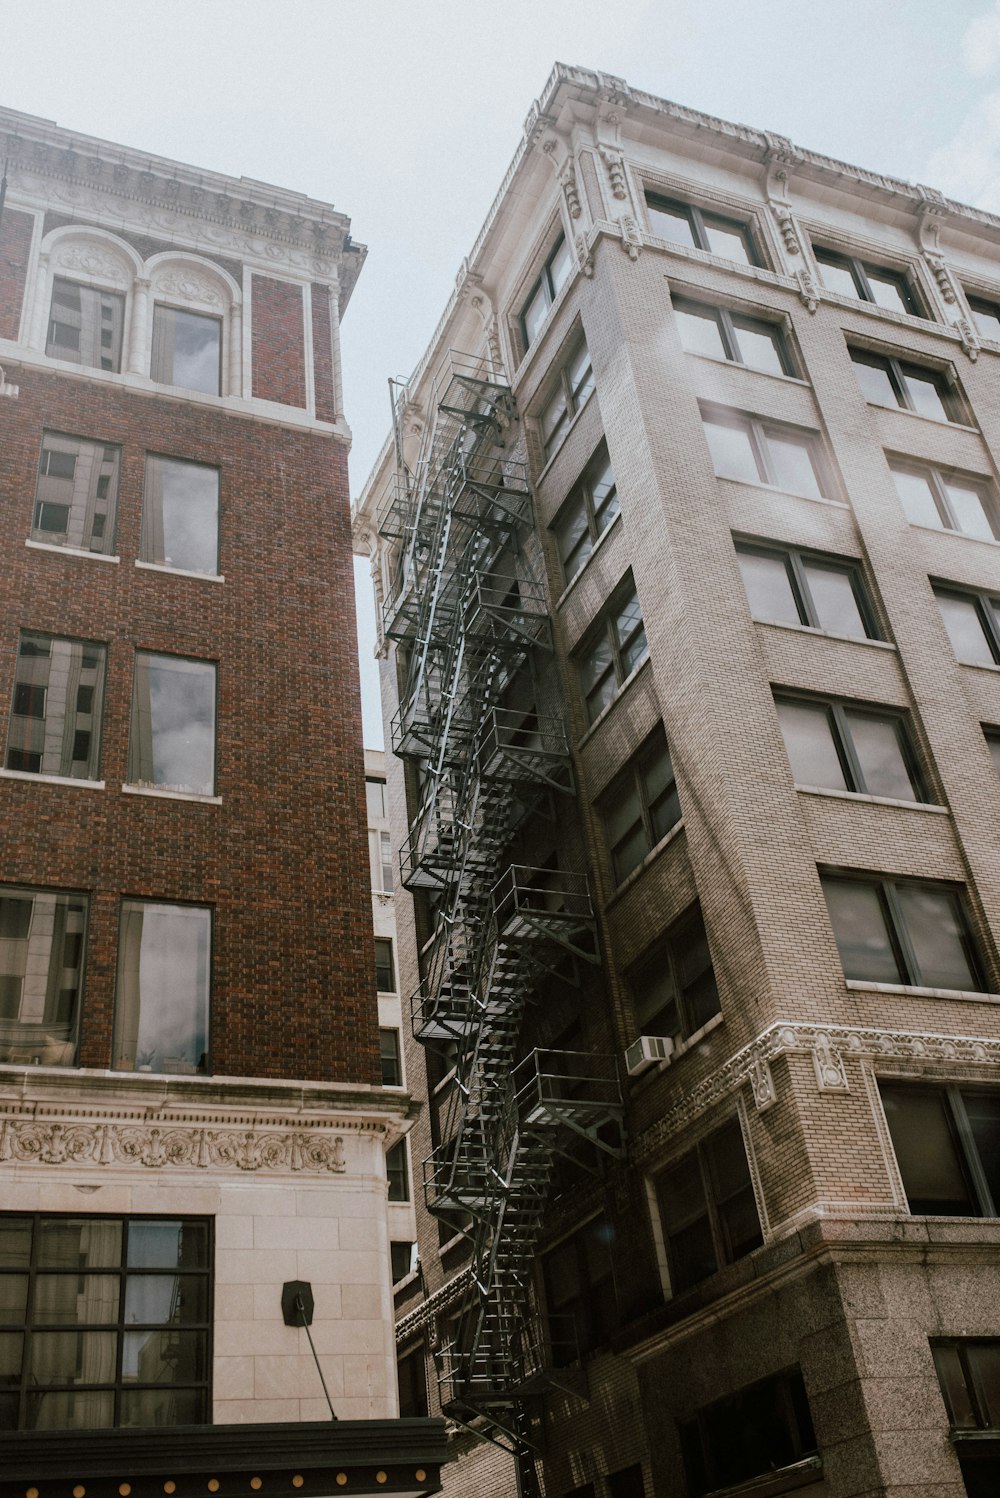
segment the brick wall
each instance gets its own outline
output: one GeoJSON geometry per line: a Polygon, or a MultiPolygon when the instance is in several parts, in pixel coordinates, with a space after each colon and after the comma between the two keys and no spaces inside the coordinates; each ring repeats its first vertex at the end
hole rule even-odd
{"type": "Polygon", "coordinates": [[[327,438],[237,419],[197,404],[137,396],[115,387],[20,369],[20,399],[7,403],[0,466],[3,635],[0,641],[0,702],[10,703],[18,632],[22,627],[109,643],[100,773],[105,790],[14,780],[0,782],[5,811],[4,882],[87,891],[91,897],[81,1040],[81,1064],[102,1068],[110,1063],[119,901],[124,895],[207,904],[215,909],[211,1053],[215,1072],[371,1082],[379,1075],[345,450],[327,438]],[[132,668],[136,647],[218,661],[218,788],[222,806],[125,794],[132,668]],[[27,548],[40,443],[45,427],[122,444],[117,536],[119,563],[27,548]],[[221,583],[137,569],[145,450],[219,464],[221,471],[221,583]]]}
{"type": "Polygon", "coordinates": [[[18,336],[25,286],[27,266],[34,220],[31,215],[5,208],[0,228],[0,337],[14,339],[18,336]]]}
{"type": "Polygon", "coordinates": [[[252,298],[252,344],[253,396],[299,407],[306,405],[304,334],[302,291],[298,285],[254,274],[252,298]]]}
{"type": "Polygon", "coordinates": [[[311,287],[313,352],[316,417],[322,420],[335,421],[337,416],[333,360],[330,297],[329,287],[314,283],[311,287]]]}

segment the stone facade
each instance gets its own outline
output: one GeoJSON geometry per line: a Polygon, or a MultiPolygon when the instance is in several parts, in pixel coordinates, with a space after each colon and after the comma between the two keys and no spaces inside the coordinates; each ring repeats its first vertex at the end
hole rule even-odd
{"type": "MultiPolygon", "coordinates": [[[[589,1222],[602,1222],[611,1262],[591,1288],[605,1315],[575,1394],[559,1384],[528,1399],[539,1489],[549,1498],[809,1490],[840,1498],[992,1492],[1000,1412],[947,1409],[934,1359],[1000,1349],[995,1203],[986,1194],[929,1213],[914,1183],[933,1151],[908,1116],[890,1133],[891,1091],[935,1108],[954,1095],[996,1119],[1000,989],[996,773],[988,732],[1000,723],[1000,646],[956,649],[932,586],[959,600],[1000,596],[996,367],[1000,367],[1000,220],[917,187],[804,152],[781,137],[716,120],[633,90],[621,79],[558,66],[529,115],[522,144],[398,415],[406,459],[413,466],[447,349],[461,349],[510,386],[517,407],[504,456],[526,456],[533,479],[535,535],[523,551],[546,582],[554,658],[535,667],[535,707],[565,719],[578,795],[572,813],[520,828],[514,862],[587,873],[598,919],[603,972],[540,988],[522,1043],[623,1055],[643,1031],[641,970],[699,902],[717,990],[716,1012],[696,1026],[675,1023],[673,1059],[637,1066],[626,1080],[627,1154],[597,1175],[558,1175],[539,1249],[540,1313],[568,1299],[566,1254],[589,1222]],[[914,788],[903,795],[793,775],[774,697],[903,725],[914,788]],[[870,943],[937,942],[934,915],[858,932],[832,922],[822,882],[847,875],[957,913],[949,937],[974,956],[946,983],[896,949],[894,973],[871,965],[870,943]],[[802,602],[754,604],[744,583],[747,555],[851,581],[868,623],[838,625],[802,602]],[[613,812],[661,724],[669,747],[681,818],[659,833],[652,791],[638,792],[646,850],[624,871],[613,812]],[[618,675],[599,712],[588,706],[588,661],[613,597],[632,578],[649,647],[618,675]],[[809,1416],[784,1414],[771,1449],[723,1462],[711,1444],[724,1408],[735,1432],[756,1398],[794,1400],[803,1389],[809,1416]],[[585,561],[568,566],[568,516],[604,440],[621,513],[592,527],[585,561]],[[724,1190],[711,1162],[725,1131],[741,1142],[754,1248],[726,1240],[724,1190]],[[715,1270],[684,1268],[676,1182],[698,1161],[702,1220],[713,1223],[715,1270]],[[904,507],[903,473],[979,495],[967,517],[904,507]],[[578,397],[566,381],[584,340],[594,377],[578,397]],[[933,408],[906,395],[906,380],[935,391],[933,408]],[[859,383],[859,370],[879,370],[881,399],[859,383]],[[561,245],[573,262],[556,285],[561,245]]],[[[468,1290],[468,1241],[417,1209],[423,1282],[397,1291],[399,1353],[425,1352],[432,1409],[437,1392],[430,1356],[468,1290]]],[[[450,1088],[447,1055],[411,1048],[407,1074],[426,1105],[412,1135],[414,1157],[441,1144],[450,1088]]],[[[394,543],[375,537],[394,477],[388,450],[357,503],[355,546],[374,551],[379,602],[393,598],[394,543]]],[[[396,897],[402,989],[413,993],[435,914],[421,893],[396,897]]],[[[513,1492],[513,1467],[475,1448],[453,1468],[452,1491],[513,1492]]],[[[388,779],[398,841],[417,810],[418,773],[397,762],[388,779]]],[[[394,719],[406,664],[387,637],[382,680],[386,723],[394,719]]],[[[996,1182],[995,1141],[977,1159],[996,1182]]]]}

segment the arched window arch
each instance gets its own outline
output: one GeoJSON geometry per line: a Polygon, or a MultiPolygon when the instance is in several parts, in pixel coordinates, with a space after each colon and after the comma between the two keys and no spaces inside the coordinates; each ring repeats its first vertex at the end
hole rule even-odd
{"type": "Polygon", "coordinates": [[[125,368],[130,350],[129,330],[134,281],[141,272],[141,258],[127,243],[105,230],[72,225],[53,230],[43,241],[40,250],[31,345],[52,356],[85,367],[117,371],[125,368]]]}
{"type": "Polygon", "coordinates": [[[241,292],[236,282],[222,269],[201,257],[166,251],[150,258],[144,266],[142,285],[136,284],[136,320],[149,328],[143,339],[148,347],[147,371],[154,382],[203,393],[238,395],[242,394],[242,341],[241,292]]]}

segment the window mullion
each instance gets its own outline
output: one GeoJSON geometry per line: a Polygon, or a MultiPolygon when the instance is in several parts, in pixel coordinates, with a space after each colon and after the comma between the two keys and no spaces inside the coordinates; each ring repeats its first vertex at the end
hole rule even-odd
{"type": "Polygon", "coordinates": [[[880,898],[888,918],[887,923],[891,943],[897,960],[903,971],[902,975],[904,983],[919,986],[921,976],[916,956],[896,892],[895,883],[884,879],[878,886],[880,898]]]}
{"type": "Polygon", "coordinates": [[[842,705],[838,703],[832,702],[826,705],[832,721],[835,746],[851,790],[857,793],[867,793],[867,787],[842,705]]]}
{"type": "Polygon", "coordinates": [[[727,357],[733,362],[744,363],[732,317],[728,309],[720,308],[716,312],[720,332],[727,357]]]}
{"type": "Polygon", "coordinates": [[[697,1157],[702,1183],[702,1187],[715,1257],[717,1271],[725,1265],[726,1261],[724,1238],[719,1221],[706,1152],[699,1144],[696,1148],[697,1157]]]}
{"type": "Polygon", "coordinates": [[[939,471],[935,468],[929,468],[927,472],[933,497],[945,527],[954,530],[959,530],[948,496],[946,487],[939,471]]]}
{"type": "Polygon", "coordinates": [[[986,639],[996,662],[1000,665],[1000,628],[990,598],[983,595],[976,595],[974,601],[986,639]]]}
{"type": "Polygon", "coordinates": [[[698,248],[704,251],[709,251],[709,246],[702,211],[694,205],[690,205],[689,210],[694,238],[698,248]]]}
{"type": "Polygon", "coordinates": [[[748,433],[760,476],[760,481],[776,487],[775,478],[770,461],[765,431],[762,423],[751,420],[748,424],[748,433]]]}
{"type": "Polygon", "coordinates": [[[996,1217],[998,1204],[994,1203],[987,1178],[983,1169],[962,1094],[957,1086],[951,1085],[946,1090],[965,1166],[983,1217],[996,1217]]]}
{"type": "Polygon", "coordinates": [[[850,263],[851,271],[863,300],[875,303],[875,299],[863,263],[856,258],[850,257],[850,263]]]}
{"type": "Polygon", "coordinates": [[[915,413],[915,407],[906,382],[905,376],[898,360],[890,357],[886,360],[890,380],[896,392],[900,405],[910,412],[915,413]]]}
{"type": "Polygon", "coordinates": [[[792,591],[800,611],[805,617],[803,622],[812,627],[819,627],[818,618],[809,588],[801,558],[797,551],[789,550],[786,554],[786,562],[791,571],[792,591]]]}

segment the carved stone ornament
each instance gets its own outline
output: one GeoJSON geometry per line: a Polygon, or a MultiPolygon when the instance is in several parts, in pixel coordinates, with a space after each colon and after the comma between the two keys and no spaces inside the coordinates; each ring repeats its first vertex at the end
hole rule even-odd
{"type": "Polygon", "coordinates": [[[839,1052],[831,1046],[829,1036],[821,1033],[814,1042],[812,1054],[819,1091],[842,1093],[849,1091],[849,1085],[843,1060],[839,1052]]]}
{"type": "Polygon", "coordinates": [[[943,255],[933,251],[925,249],[923,253],[925,261],[933,276],[943,300],[948,304],[953,305],[957,302],[957,295],[951,275],[943,255]]]}
{"type": "Polygon", "coordinates": [[[582,212],[575,166],[573,162],[569,159],[563,172],[562,185],[564,197],[570,217],[575,220],[579,218],[582,212]]]}
{"type": "Polygon", "coordinates": [[[801,255],[801,247],[793,215],[789,206],[781,201],[772,201],[770,205],[772,212],[786,251],[790,255],[801,255]]]}
{"type": "Polygon", "coordinates": [[[65,244],[58,249],[53,259],[54,266],[58,269],[82,273],[123,288],[127,286],[131,278],[126,272],[120,260],[95,244],[85,242],[65,244]]]}
{"type": "Polygon", "coordinates": [[[248,1172],[275,1170],[342,1174],[346,1168],[342,1135],[282,1130],[231,1130],[184,1126],[161,1127],[123,1123],[51,1122],[14,1118],[0,1122],[0,1162],[105,1166],[117,1164],[156,1169],[179,1167],[206,1169],[237,1169],[248,1172]]]}
{"type": "Polygon", "coordinates": [[[638,225],[632,215],[623,215],[619,221],[622,245],[631,260],[636,262],[642,247],[642,240],[638,225]]]}
{"type": "Polygon", "coordinates": [[[583,232],[579,232],[575,239],[575,246],[577,262],[581,274],[588,278],[592,278],[594,273],[594,265],[590,246],[587,237],[583,232]]]}
{"type": "Polygon", "coordinates": [[[668,1112],[630,1142],[630,1158],[637,1164],[656,1154],[680,1130],[750,1082],[756,1099],[755,1067],[786,1054],[811,1054],[819,1083],[825,1090],[846,1091],[847,1085],[844,1057],[892,1062],[1000,1067],[1000,1039],[814,1024],[778,1021],[685,1093],[668,1112]],[[820,1082],[820,1062],[830,1072],[820,1082]],[[833,1087],[834,1072],[841,1080],[833,1087]]]}
{"type": "Polygon", "coordinates": [[[806,267],[802,267],[796,273],[800,298],[810,313],[815,313],[818,309],[820,297],[820,290],[811,272],[806,267]]]}
{"type": "Polygon", "coordinates": [[[765,1111],[777,1102],[777,1095],[771,1069],[766,1059],[757,1057],[750,1068],[749,1077],[756,1109],[760,1112],[765,1111]]]}
{"type": "Polygon", "coordinates": [[[977,362],[981,346],[979,341],[978,332],[970,320],[964,317],[956,319],[955,326],[960,336],[962,348],[972,362],[977,362]]]}
{"type": "Polygon", "coordinates": [[[177,299],[186,303],[197,303],[218,308],[223,307],[223,298],[219,290],[206,278],[187,268],[176,268],[162,271],[155,275],[154,285],[157,292],[177,299]]]}
{"type": "Polygon", "coordinates": [[[628,199],[628,189],[623,155],[618,152],[610,150],[602,145],[599,149],[601,158],[604,163],[608,173],[609,183],[613,197],[617,200],[623,201],[628,199]]]}

